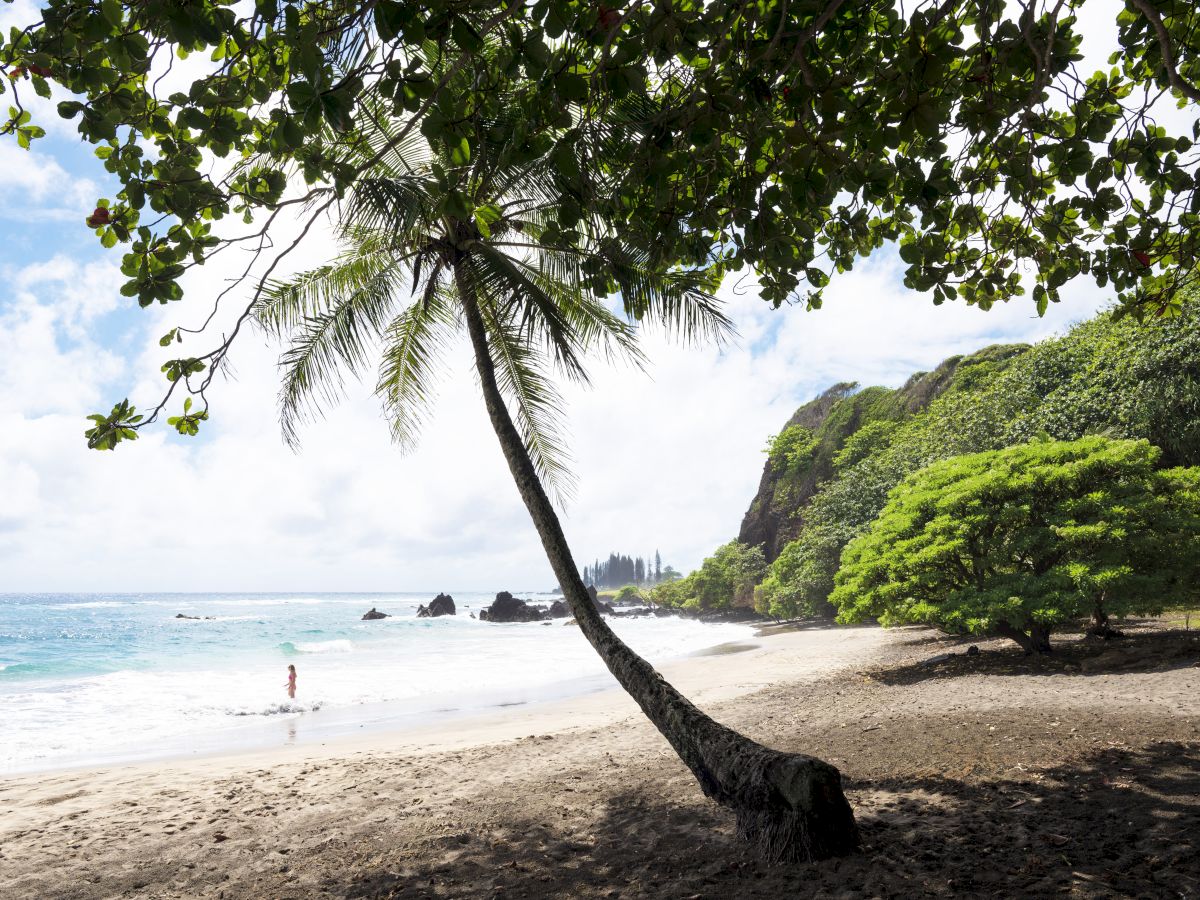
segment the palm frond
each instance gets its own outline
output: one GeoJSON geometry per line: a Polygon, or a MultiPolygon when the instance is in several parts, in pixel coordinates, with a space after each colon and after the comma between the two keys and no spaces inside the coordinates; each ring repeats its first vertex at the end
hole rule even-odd
{"type": "Polygon", "coordinates": [[[282,338],[309,319],[327,313],[346,296],[371,284],[396,264],[396,259],[372,240],[359,240],[351,249],[333,262],[300,273],[287,280],[274,280],[267,283],[251,311],[255,322],[271,335],[282,338]]]}
{"type": "Polygon", "coordinates": [[[435,274],[428,283],[421,301],[413,303],[388,326],[383,336],[384,346],[376,392],[383,402],[385,414],[390,424],[393,439],[405,453],[414,449],[434,396],[436,380],[441,371],[445,350],[458,322],[457,310],[452,297],[441,287],[435,274]]]}
{"type": "Polygon", "coordinates": [[[498,321],[515,333],[523,334],[530,343],[540,342],[551,355],[557,367],[573,379],[586,383],[588,379],[582,359],[584,348],[580,342],[580,335],[571,326],[558,302],[559,298],[546,290],[547,285],[534,279],[508,255],[485,243],[480,243],[472,257],[471,274],[479,296],[491,298],[498,313],[498,321]]]}
{"type": "MultiPolygon", "coordinates": [[[[341,397],[346,373],[358,374],[365,368],[376,345],[391,317],[401,277],[395,264],[382,268],[364,281],[354,281],[346,294],[339,296],[314,315],[307,316],[291,328],[292,342],[279,361],[283,374],[279,398],[281,426],[287,443],[294,448],[298,443],[298,425],[320,415],[326,403],[333,404],[341,397]]],[[[288,293],[285,285],[280,294],[288,293]]]]}
{"type": "MultiPolygon", "coordinates": [[[[570,331],[579,356],[599,351],[608,362],[620,360],[643,367],[646,361],[638,345],[637,331],[630,323],[613,313],[604,302],[593,295],[585,282],[581,266],[587,257],[578,251],[543,247],[534,243],[512,242],[515,252],[504,254],[510,266],[517,270],[546,296],[552,298],[565,326],[570,331]]],[[[490,247],[490,252],[498,252],[500,248],[490,247]]],[[[553,335],[541,336],[548,341],[553,335]]]]}
{"type": "Polygon", "coordinates": [[[649,252],[611,237],[599,242],[598,251],[617,285],[627,315],[647,325],[662,327],[668,336],[689,344],[709,340],[720,344],[736,336],[734,325],[721,308],[721,301],[715,296],[709,275],[703,271],[683,270],[662,271],[653,265],[649,252]]]}
{"type": "Polygon", "coordinates": [[[390,234],[394,242],[417,241],[427,236],[431,225],[436,222],[437,203],[432,196],[430,184],[423,177],[394,175],[387,177],[363,176],[356,183],[343,214],[343,221],[353,223],[358,227],[390,234]]]}
{"type": "Polygon", "coordinates": [[[570,458],[562,433],[562,398],[546,371],[547,362],[519,327],[514,326],[488,297],[480,297],[477,303],[487,331],[489,348],[496,373],[498,387],[515,412],[515,423],[538,476],[548,487],[560,505],[565,505],[574,495],[574,477],[570,469],[570,458]]]}

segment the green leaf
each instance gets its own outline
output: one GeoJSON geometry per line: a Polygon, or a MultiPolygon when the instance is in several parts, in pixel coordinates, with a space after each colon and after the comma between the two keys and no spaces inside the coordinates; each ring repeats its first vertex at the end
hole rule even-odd
{"type": "Polygon", "coordinates": [[[449,149],[451,162],[457,166],[467,165],[471,158],[471,149],[467,138],[461,137],[456,142],[452,142],[449,149]]]}

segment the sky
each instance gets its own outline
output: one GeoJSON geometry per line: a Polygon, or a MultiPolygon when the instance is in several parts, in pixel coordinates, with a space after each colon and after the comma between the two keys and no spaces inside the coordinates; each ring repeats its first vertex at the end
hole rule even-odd
{"type": "MultiPolygon", "coordinates": [[[[97,197],[114,194],[99,162],[66,124],[44,109],[36,118],[50,133],[29,152],[0,141],[0,407],[0,592],[548,590],[555,582],[486,419],[464,341],[444,359],[446,376],[419,450],[405,457],[394,447],[368,384],[351,383],[343,404],[303,430],[299,453],[281,439],[276,407],[278,347],[254,330],[241,335],[232,356],[236,377],[213,386],[211,419],[198,439],[181,438],[163,423],[110,453],[85,449],[86,416],[128,396],[139,407],[153,406],[162,392],[160,336],[174,325],[196,326],[240,259],[218,260],[186,277],[184,302],[145,310],[120,295],[119,250],[104,251],[84,222],[97,197]]],[[[1064,301],[1039,320],[1028,298],[986,312],[956,303],[934,308],[929,297],[904,289],[899,259],[886,251],[832,282],[822,310],[772,309],[758,297],[753,281],[725,283],[720,293],[741,337],[729,347],[678,347],[647,336],[648,371],[597,364],[590,389],[565,389],[566,420],[578,491],[563,511],[564,527],[581,566],[612,551],[661,558],[684,573],[736,533],[762,473],[764,447],[798,406],[839,380],[895,386],[946,358],[997,342],[1040,340],[1094,314],[1109,298],[1083,281],[1068,286],[1064,301]]],[[[307,264],[324,258],[332,244],[319,234],[301,256],[307,264]]],[[[23,2],[3,16],[20,17],[23,2]]]]}

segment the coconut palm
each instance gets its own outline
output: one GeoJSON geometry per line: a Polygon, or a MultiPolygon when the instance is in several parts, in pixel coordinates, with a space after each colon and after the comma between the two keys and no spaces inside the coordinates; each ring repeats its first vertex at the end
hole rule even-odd
{"type": "Polygon", "coordinates": [[[463,327],[468,335],[487,413],[567,602],[586,638],[695,775],[706,795],[736,811],[738,831],[771,860],[814,858],[848,851],[858,844],[856,825],[835,768],[815,758],[768,749],[715,722],[686,699],[616,636],[591,600],[565,537],[549,493],[568,495],[571,482],[554,418],[561,408],[554,377],[586,382],[589,355],[641,360],[634,321],[658,325],[682,340],[720,339],[731,330],[703,272],[654,270],[650,255],[586,215],[564,230],[558,170],[564,151],[511,153],[516,103],[496,102],[493,113],[460,125],[461,141],[431,143],[415,132],[399,140],[400,124],[382,117],[360,128],[349,155],[371,161],[369,172],[352,183],[337,224],[344,251],[330,263],[269,287],[255,311],[261,324],[291,342],[282,359],[281,421],[289,442],[297,439],[297,424],[338,396],[344,373],[363,370],[379,355],[377,391],[398,444],[412,447],[444,363],[446,344],[463,327]],[[624,315],[615,314],[592,289],[599,283],[615,287],[624,315]]]}

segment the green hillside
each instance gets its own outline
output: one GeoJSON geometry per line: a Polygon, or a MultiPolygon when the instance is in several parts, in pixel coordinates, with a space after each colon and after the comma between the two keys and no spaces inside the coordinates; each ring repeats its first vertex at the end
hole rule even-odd
{"type": "Polygon", "coordinates": [[[744,519],[738,540],[718,550],[697,572],[661,591],[659,602],[704,607],[754,604],[760,611],[782,617],[829,613],[828,599],[845,545],[868,528],[884,507],[890,491],[907,476],[940,459],[1022,444],[1042,436],[1065,441],[1096,434],[1114,438],[1144,438],[1161,450],[1160,466],[1200,465],[1200,332],[1195,311],[1144,326],[1103,313],[1060,336],[1034,345],[996,345],[967,356],[948,359],[933,372],[916,374],[900,389],[838,385],[799,409],[769,445],[761,486],[744,519]]]}

